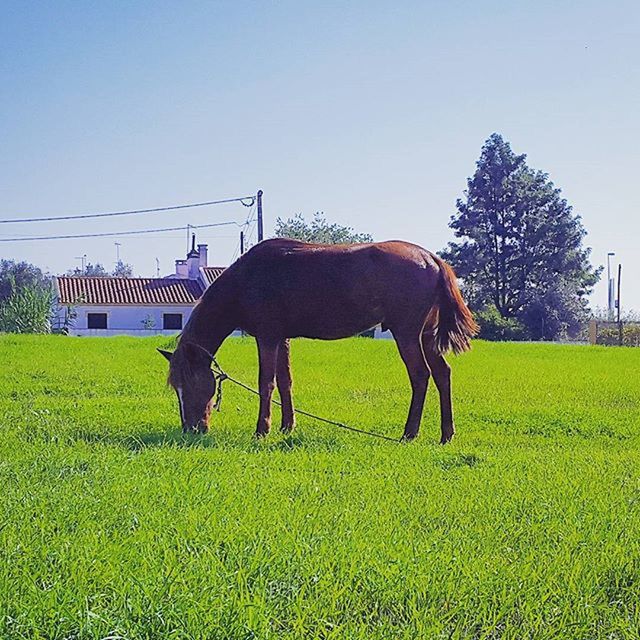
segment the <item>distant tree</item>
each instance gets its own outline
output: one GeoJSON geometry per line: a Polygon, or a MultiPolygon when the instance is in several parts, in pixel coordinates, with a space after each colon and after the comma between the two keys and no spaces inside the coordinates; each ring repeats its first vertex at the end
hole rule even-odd
{"type": "Polygon", "coordinates": [[[296,239],[311,242],[326,244],[359,243],[364,242],[371,242],[373,239],[371,235],[363,233],[356,233],[353,228],[328,222],[323,213],[317,212],[310,224],[306,221],[300,212],[292,218],[284,220],[278,217],[276,221],[274,236],[278,237],[296,239]]]}
{"type": "Polygon", "coordinates": [[[0,302],[7,299],[17,291],[29,286],[43,287],[49,285],[51,281],[51,277],[47,274],[43,273],[41,269],[25,261],[19,262],[12,260],[2,259],[0,262],[0,302]]]}
{"type": "MultiPolygon", "coordinates": [[[[627,322],[640,323],[640,312],[633,309],[621,310],[621,322],[627,322]]],[[[602,322],[609,322],[609,310],[605,307],[595,307],[592,311],[592,318],[602,322]]]]}
{"type": "Polygon", "coordinates": [[[598,280],[601,269],[594,269],[589,261],[590,249],[582,247],[586,232],[579,218],[544,172],[530,168],[526,163],[526,155],[515,155],[509,144],[498,134],[493,134],[484,144],[475,174],[468,180],[464,199],[457,200],[457,213],[452,216],[450,226],[461,242],[452,242],[441,255],[452,264],[463,281],[468,300],[475,309],[481,310],[493,305],[502,318],[518,320],[526,328],[530,339],[552,339],[570,331],[587,316],[587,297],[598,280]]]}
{"type": "Polygon", "coordinates": [[[87,262],[84,268],[76,267],[67,271],[65,275],[74,276],[83,276],[106,277],[110,275],[105,269],[101,263],[97,263],[93,264],[89,262],[87,262]]]}
{"type": "Polygon", "coordinates": [[[80,267],[76,267],[67,271],[65,275],[74,276],[81,276],[104,277],[116,276],[123,277],[132,277],[133,273],[133,266],[120,260],[117,262],[113,272],[109,273],[100,262],[94,264],[90,263],[86,264],[83,271],[80,267]]]}
{"type": "Polygon", "coordinates": [[[116,265],[112,273],[113,276],[124,277],[133,277],[133,268],[131,264],[125,263],[120,259],[116,264],[116,265]]]}

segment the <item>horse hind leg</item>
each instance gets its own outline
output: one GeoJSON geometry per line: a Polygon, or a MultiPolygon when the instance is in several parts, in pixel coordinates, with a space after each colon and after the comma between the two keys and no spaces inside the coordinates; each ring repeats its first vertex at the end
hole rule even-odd
{"type": "Polygon", "coordinates": [[[435,352],[431,346],[428,339],[423,338],[426,358],[439,393],[440,401],[441,425],[441,445],[451,441],[455,432],[453,416],[451,390],[451,368],[443,356],[435,352]]]}
{"type": "Polygon", "coordinates": [[[276,379],[281,402],[282,415],[281,422],[281,432],[287,434],[292,432],[295,427],[295,416],[292,397],[292,379],[290,359],[290,341],[286,339],[280,343],[278,350],[276,379]]]}
{"type": "Polygon", "coordinates": [[[394,332],[394,337],[401,357],[405,365],[412,386],[412,396],[404,433],[403,440],[412,440],[417,437],[420,426],[430,373],[423,351],[419,330],[412,332],[394,332]]]}

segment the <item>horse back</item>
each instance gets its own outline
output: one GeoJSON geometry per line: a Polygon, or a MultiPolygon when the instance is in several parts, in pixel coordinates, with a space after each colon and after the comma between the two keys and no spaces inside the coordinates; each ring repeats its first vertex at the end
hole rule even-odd
{"type": "Polygon", "coordinates": [[[342,245],[311,244],[287,239],[273,239],[258,244],[240,259],[230,271],[234,271],[243,328],[256,335],[268,332],[289,337],[302,336],[324,338],[347,337],[381,323],[392,328],[400,322],[421,324],[433,302],[439,269],[430,253],[417,245],[400,241],[342,245]]]}

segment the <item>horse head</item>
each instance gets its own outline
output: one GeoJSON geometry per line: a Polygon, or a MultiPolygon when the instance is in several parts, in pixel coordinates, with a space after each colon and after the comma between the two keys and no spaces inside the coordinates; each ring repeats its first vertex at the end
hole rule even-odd
{"type": "Polygon", "coordinates": [[[211,369],[212,357],[205,349],[195,344],[180,342],[177,348],[173,353],[161,349],[157,350],[168,360],[170,365],[168,381],[177,393],[183,432],[206,433],[209,428],[209,423],[216,387],[216,377],[211,369]]]}

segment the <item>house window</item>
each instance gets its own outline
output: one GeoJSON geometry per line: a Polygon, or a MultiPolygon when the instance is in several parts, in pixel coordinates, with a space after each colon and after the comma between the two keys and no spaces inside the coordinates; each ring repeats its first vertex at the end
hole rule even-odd
{"type": "Polygon", "coordinates": [[[182,330],[182,313],[164,313],[163,316],[163,329],[168,330],[182,330]]]}
{"type": "Polygon", "coordinates": [[[107,329],[107,313],[87,313],[87,325],[88,329],[107,329]]]}

